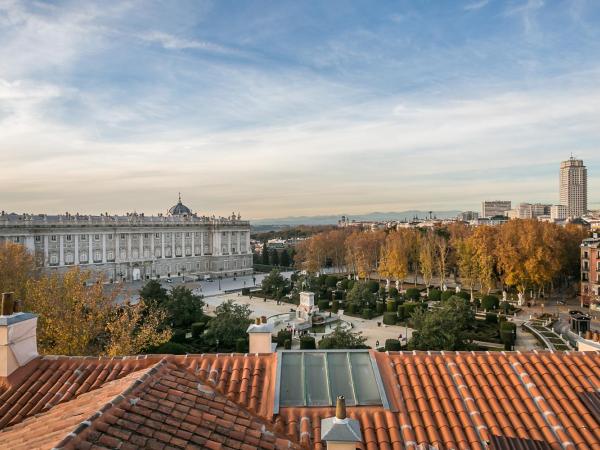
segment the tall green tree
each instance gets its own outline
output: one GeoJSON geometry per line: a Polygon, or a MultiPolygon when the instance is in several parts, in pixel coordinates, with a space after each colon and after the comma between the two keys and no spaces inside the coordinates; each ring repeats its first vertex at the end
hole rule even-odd
{"type": "Polygon", "coordinates": [[[275,266],[279,266],[280,261],[279,260],[279,254],[277,250],[275,249],[273,249],[270,253],[270,261],[271,265],[275,266]]]}
{"type": "Polygon", "coordinates": [[[139,293],[140,297],[144,300],[147,305],[158,306],[163,306],[167,302],[168,298],[168,291],[164,288],[162,286],[158,280],[150,280],[140,289],[139,293]]]}
{"type": "Polygon", "coordinates": [[[262,254],[262,264],[265,265],[269,265],[270,262],[269,257],[269,251],[268,246],[266,240],[264,243],[263,241],[262,254]]]}
{"type": "Polygon", "coordinates": [[[282,292],[286,285],[286,282],[279,270],[273,269],[263,280],[261,286],[264,293],[271,295],[275,295],[282,292]]]}
{"type": "Polygon", "coordinates": [[[350,330],[343,329],[340,325],[337,325],[333,332],[324,337],[319,343],[319,349],[360,349],[369,348],[366,344],[366,337],[362,336],[362,332],[354,332],[350,330]]]}
{"type": "Polygon", "coordinates": [[[280,256],[280,263],[282,267],[290,267],[291,261],[290,256],[287,250],[288,249],[283,249],[280,256]]]}
{"type": "Polygon", "coordinates": [[[412,320],[415,331],[409,343],[409,348],[416,350],[465,350],[470,348],[470,342],[467,335],[469,326],[475,319],[473,312],[465,299],[453,295],[438,308],[430,311],[423,311],[420,307],[416,309],[412,316],[412,320]]]}
{"type": "Polygon", "coordinates": [[[170,320],[174,327],[187,327],[201,319],[204,314],[203,311],[204,303],[202,296],[196,295],[189,289],[184,286],[176,286],[172,291],[169,296],[166,306],[167,313],[170,320]]]}
{"type": "Polygon", "coordinates": [[[207,331],[205,335],[206,341],[219,350],[225,350],[234,351],[237,339],[245,339],[247,327],[252,322],[249,318],[251,311],[248,305],[235,304],[232,299],[220,304],[215,310],[216,316],[211,319],[207,327],[207,331]]]}

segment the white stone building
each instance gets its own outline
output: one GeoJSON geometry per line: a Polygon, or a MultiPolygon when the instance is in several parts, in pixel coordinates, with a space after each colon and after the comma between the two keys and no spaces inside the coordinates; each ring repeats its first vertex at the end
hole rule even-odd
{"type": "Polygon", "coordinates": [[[180,198],[178,203],[170,209],[167,215],[149,216],[133,213],[122,216],[101,215],[95,216],[65,214],[56,216],[0,213],[0,241],[7,240],[22,244],[35,255],[36,264],[47,272],[63,272],[75,266],[90,270],[98,276],[103,275],[106,281],[117,280],[132,281],[144,279],[192,275],[218,277],[252,274],[252,255],[250,247],[250,223],[233,214],[227,218],[199,216],[183,205],[180,198]]]}

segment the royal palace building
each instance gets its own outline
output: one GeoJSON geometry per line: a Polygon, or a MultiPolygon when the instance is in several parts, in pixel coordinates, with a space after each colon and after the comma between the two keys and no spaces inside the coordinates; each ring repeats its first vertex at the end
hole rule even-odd
{"type": "Polygon", "coordinates": [[[226,218],[200,216],[192,212],[179,198],[178,203],[170,209],[166,215],[150,216],[134,213],[118,216],[103,214],[98,216],[65,214],[56,216],[0,213],[0,241],[10,241],[22,244],[35,255],[36,264],[46,272],[65,271],[74,266],[80,266],[104,277],[106,281],[122,280],[131,281],[160,277],[189,276],[212,277],[246,275],[252,273],[252,256],[250,248],[250,224],[234,214],[226,218]]]}

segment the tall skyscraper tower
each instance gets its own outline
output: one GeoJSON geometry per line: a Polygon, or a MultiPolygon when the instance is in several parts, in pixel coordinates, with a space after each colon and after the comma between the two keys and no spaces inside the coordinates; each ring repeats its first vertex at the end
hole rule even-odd
{"type": "Polygon", "coordinates": [[[560,204],[567,206],[568,216],[572,218],[582,217],[587,211],[587,169],[584,165],[583,160],[575,159],[572,155],[569,160],[561,162],[560,169],[560,204]]]}

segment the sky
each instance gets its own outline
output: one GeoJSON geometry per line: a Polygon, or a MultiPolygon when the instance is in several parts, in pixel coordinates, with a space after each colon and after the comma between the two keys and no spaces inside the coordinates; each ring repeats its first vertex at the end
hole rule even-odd
{"type": "Polygon", "coordinates": [[[184,203],[200,214],[229,215],[233,210],[248,218],[364,213],[376,211],[479,209],[482,199],[558,203],[558,164],[573,154],[588,166],[590,208],[600,208],[600,2],[594,0],[336,1],[75,1],[0,1],[0,210],[36,213],[165,212],[181,193],[184,203]]]}

